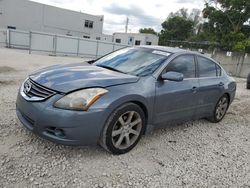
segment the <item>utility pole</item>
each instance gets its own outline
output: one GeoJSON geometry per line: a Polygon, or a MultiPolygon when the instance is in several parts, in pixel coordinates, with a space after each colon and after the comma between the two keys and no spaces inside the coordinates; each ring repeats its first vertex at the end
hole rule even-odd
{"type": "Polygon", "coordinates": [[[127,16],[125,28],[125,33],[127,33],[128,29],[129,18],[127,16]]]}

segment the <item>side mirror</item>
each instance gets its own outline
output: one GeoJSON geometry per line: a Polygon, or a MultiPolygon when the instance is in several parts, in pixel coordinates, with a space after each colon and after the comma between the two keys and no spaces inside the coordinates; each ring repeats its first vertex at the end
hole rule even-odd
{"type": "Polygon", "coordinates": [[[171,71],[168,72],[161,75],[162,80],[176,81],[177,82],[183,81],[184,77],[182,73],[175,72],[171,71]]]}
{"type": "Polygon", "coordinates": [[[92,64],[97,60],[95,59],[93,60],[85,61],[89,64],[92,64]]]}

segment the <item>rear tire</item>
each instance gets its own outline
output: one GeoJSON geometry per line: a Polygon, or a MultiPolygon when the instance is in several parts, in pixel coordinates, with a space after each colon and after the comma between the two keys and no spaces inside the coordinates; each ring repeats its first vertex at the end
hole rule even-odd
{"type": "Polygon", "coordinates": [[[250,83],[245,84],[247,85],[247,89],[250,89],[250,83]]]}
{"type": "Polygon", "coordinates": [[[145,115],[142,109],[137,105],[133,103],[127,103],[118,108],[111,114],[106,123],[100,140],[100,144],[103,148],[112,153],[117,155],[126,153],[133,149],[136,146],[140,139],[145,129],[145,115]]]}
{"type": "Polygon", "coordinates": [[[225,93],[218,101],[215,107],[213,112],[213,116],[212,116],[208,118],[207,119],[211,122],[216,123],[221,121],[224,117],[226,113],[229,106],[229,99],[227,95],[225,93]]]}

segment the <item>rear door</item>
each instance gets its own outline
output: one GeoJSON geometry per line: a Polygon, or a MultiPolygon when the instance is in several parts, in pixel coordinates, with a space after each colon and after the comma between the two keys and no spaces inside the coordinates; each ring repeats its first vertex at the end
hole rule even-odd
{"type": "Polygon", "coordinates": [[[205,57],[197,55],[197,59],[199,82],[199,87],[197,99],[198,101],[198,106],[196,114],[200,117],[205,117],[209,115],[213,112],[215,106],[219,98],[223,95],[224,89],[224,83],[222,75],[221,77],[222,72],[220,66],[211,60],[205,57]]]}

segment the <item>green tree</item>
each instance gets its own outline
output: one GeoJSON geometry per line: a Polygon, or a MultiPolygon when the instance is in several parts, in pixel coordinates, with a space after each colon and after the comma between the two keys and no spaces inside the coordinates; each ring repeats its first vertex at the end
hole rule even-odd
{"type": "Polygon", "coordinates": [[[245,40],[249,37],[248,30],[249,32],[249,27],[243,25],[250,19],[250,0],[211,0],[207,1],[203,10],[203,16],[208,19],[207,28],[203,29],[205,33],[211,33],[207,36],[212,35],[215,37],[211,37],[217,42],[225,49],[230,50],[235,50],[244,48],[243,44],[246,44],[245,40]]]}
{"type": "Polygon", "coordinates": [[[188,39],[193,32],[194,25],[193,21],[187,19],[183,17],[178,16],[174,16],[174,17],[169,18],[161,24],[163,29],[161,32],[161,33],[166,39],[175,40],[184,40],[188,39]]]}
{"type": "Polygon", "coordinates": [[[162,29],[159,35],[160,39],[159,43],[165,45],[167,44],[167,41],[172,40],[184,41],[187,40],[193,40],[195,37],[196,33],[199,33],[201,29],[202,23],[201,11],[198,9],[192,9],[189,14],[188,9],[183,8],[175,12],[171,12],[168,16],[166,20],[162,23],[162,29]]]}
{"type": "Polygon", "coordinates": [[[188,9],[184,8],[181,9],[174,13],[172,11],[169,15],[168,18],[170,18],[178,16],[184,18],[184,19],[192,21],[195,28],[198,29],[200,24],[202,20],[201,14],[201,10],[197,9],[192,9],[190,13],[189,14],[188,9]]]}
{"type": "Polygon", "coordinates": [[[216,25],[221,28],[229,30],[233,32],[239,32],[241,29],[244,23],[248,21],[250,18],[250,1],[248,0],[209,0],[205,5],[203,12],[204,17],[207,18],[216,25]]]}
{"type": "Polygon", "coordinates": [[[157,32],[152,28],[141,28],[140,30],[139,28],[139,33],[144,33],[153,34],[157,35],[157,32]]]}

